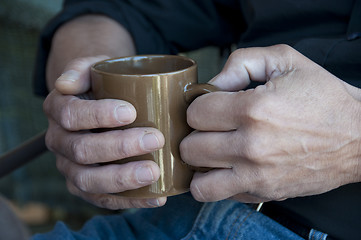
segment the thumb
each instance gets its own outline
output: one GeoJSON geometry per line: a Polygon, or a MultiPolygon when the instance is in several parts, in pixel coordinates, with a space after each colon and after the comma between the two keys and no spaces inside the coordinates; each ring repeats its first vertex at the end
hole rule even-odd
{"type": "Polygon", "coordinates": [[[78,58],[73,60],[65,67],[64,71],[61,76],[57,79],[55,83],[55,87],[59,92],[63,94],[76,95],[84,93],[90,90],[91,85],[90,76],[90,68],[94,63],[110,58],[107,56],[103,55],[101,56],[90,57],[78,58]]]}
{"type": "Polygon", "coordinates": [[[296,52],[297,51],[286,45],[275,45],[275,46],[255,48],[250,48],[238,49],[231,54],[221,72],[211,80],[210,79],[209,83],[216,86],[225,91],[238,91],[248,86],[251,81],[265,82],[279,76],[288,71],[292,66],[292,61],[296,52]]]}

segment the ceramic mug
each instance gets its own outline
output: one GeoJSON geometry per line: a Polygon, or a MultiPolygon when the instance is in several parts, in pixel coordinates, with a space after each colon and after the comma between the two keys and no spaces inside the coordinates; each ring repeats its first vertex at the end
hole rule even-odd
{"type": "Polygon", "coordinates": [[[145,160],[154,160],[160,168],[160,177],[158,181],[150,185],[137,189],[116,193],[122,196],[140,198],[153,198],[180,194],[189,191],[190,182],[194,173],[194,169],[183,162],[180,157],[179,146],[183,138],[193,130],[188,126],[186,119],[186,110],[191,101],[198,96],[209,92],[218,91],[215,86],[208,84],[197,84],[197,65],[195,61],[186,57],[173,55],[139,55],[105,60],[94,64],[91,68],[92,89],[95,99],[120,99],[131,103],[137,111],[137,118],[132,124],[116,129],[123,129],[137,127],[151,127],[156,128],[162,132],[165,138],[165,144],[163,148],[152,153],[115,161],[120,164],[132,161],[145,160]]]}

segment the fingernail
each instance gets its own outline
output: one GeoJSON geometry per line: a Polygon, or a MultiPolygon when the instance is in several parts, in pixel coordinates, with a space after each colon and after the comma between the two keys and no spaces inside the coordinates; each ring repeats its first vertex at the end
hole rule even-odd
{"type": "Polygon", "coordinates": [[[129,106],[125,105],[120,105],[116,107],[114,111],[114,114],[117,121],[122,124],[125,123],[129,123],[132,118],[133,114],[129,106]]]}
{"type": "Polygon", "coordinates": [[[144,183],[150,183],[154,181],[154,176],[150,168],[148,167],[141,166],[137,168],[135,172],[136,176],[138,182],[143,184],[144,183]]]}
{"type": "Polygon", "coordinates": [[[65,72],[56,80],[59,81],[69,81],[73,82],[78,80],[80,76],[80,72],[73,70],[69,70],[65,72]]]}
{"type": "Polygon", "coordinates": [[[147,133],[142,137],[141,144],[142,149],[149,151],[151,150],[155,150],[159,148],[160,146],[159,140],[158,139],[155,134],[151,133],[147,133]]]}
{"type": "Polygon", "coordinates": [[[199,201],[205,201],[205,199],[197,184],[193,184],[195,192],[196,197],[197,195],[196,199],[199,201]]]}
{"type": "Polygon", "coordinates": [[[158,199],[151,199],[147,200],[148,205],[155,207],[159,207],[160,205],[160,203],[158,199]]]}

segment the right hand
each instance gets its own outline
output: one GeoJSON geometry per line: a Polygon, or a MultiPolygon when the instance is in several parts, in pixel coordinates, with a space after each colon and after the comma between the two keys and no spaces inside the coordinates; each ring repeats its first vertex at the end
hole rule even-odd
{"type": "Polygon", "coordinates": [[[68,188],[70,192],[97,206],[110,209],[139,208],[157,207],[165,204],[167,198],[147,199],[138,199],[121,197],[114,194],[148,185],[158,180],[160,173],[159,167],[155,162],[148,160],[119,164],[99,164],[155,151],[164,146],[164,138],[161,132],[153,128],[133,128],[125,130],[116,130],[99,133],[94,133],[88,130],[98,128],[109,128],[127,125],[134,121],[136,117],[136,109],[129,103],[124,101],[111,99],[97,100],[82,99],[77,96],[91,91],[89,69],[92,64],[108,57],[102,56],[97,57],[79,58],[72,61],[68,64],[63,73],[57,80],[55,84],[55,89],[50,92],[44,103],[44,109],[49,121],[49,126],[46,136],[46,145],[56,156],[57,169],[65,176],[68,188]]]}

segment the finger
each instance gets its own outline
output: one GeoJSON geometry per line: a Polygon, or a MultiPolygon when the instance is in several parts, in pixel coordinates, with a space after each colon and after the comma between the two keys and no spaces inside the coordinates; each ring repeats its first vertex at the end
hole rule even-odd
{"type": "Polygon", "coordinates": [[[195,132],[184,138],[180,145],[180,151],[182,160],[188,164],[192,166],[202,167],[219,168],[232,168],[235,163],[240,157],[241,150],[244,145],[241,141],[244,140],[235,141],[234,136],[234,132],[195,132]]]}
{"type": "Polygon", "coordinates": [[[102,60],[108,59],[110,57],[102,55],[103,56],[88,57],[75,59],[68,64],[65,68],[63,74],[56,80],[55,85],[56,88],[60,93],[65,94],[75,95],[80,94],[87,92],[90,88],[91,83],[90,78],[90,72],[89,70],[92,64],[102,60]]]}
{"type": "MultiPolygon", "coordinates": [[[[249,107],[252,106],[257,99],[259,94],[252,94],[251,91],[242,91],[238,92],[216,92],[203,95],[194,100],[187,110],[187,123],[194,129],[202,131],[229,131],[237,129],[244,121],[248,120],[249,107]]],[[[259,90],[256,91],[260,93],[259,90]]]]}
{"type": "Polygon", "coordinates": [[[138,188],[149,185],[158,180],[160,173],[158,165],[152,161],[139,161],[122,164],[112,164],[100,166],[101,165],[83,165],[77,164],[63,157],[59,156],[57,158],[57,168],[66,178],[68,180],[80,190],[85,192],[94,193],[116,193],[138,188]]]}
{"type": "Polygon", "coordinates": [[[127,198],[112,194],[97,194],[84,192],[75,187],[71,182],[67,181],[67,188],[72,194],[77,196],[96,206],[112,210],[124,209],[135,208],[153,208],[162,206],[166,203],[167,199],[166,197],[147,199],[127,198]]]}
{"type": "Polygon", "coordinates": [[[255,194],[258,190],[258,186],[262,186],[263,177],[258,168],[246,161],[239,161],[237,165],[231,169],[215,169],[205,173],[201,173],[199,172],[195,173],[191,183],[190,189],[195,199],[205,202],[212,201],[217,201],[229,198],[238,194],[248,194],[254,196],[254,198],[248,198],[249,202],[255,200],[268,201],[271,199],[264,199],[259,194],[255,194]]]}
{"type": "Polygon", "coordinates": [[[45,112],[49,118],[51,118],[64,128],[70,131],[74,131],[87,129],[104,128],[108,128],[126,125],[134,121],[136,117],[136,110],[130,103],[120,100],[109,99],[97,100],[84,100],[74,96],[60,94],[57,90],[53,90],[49,95],[44,102],[43,107],[45,112]]]}
{"type": "Polygon", "coordinates": [[[51,133],[48,132],[46,136],[46,142],[48,147],[54,152],[61,154],[67,158],[81,164],[92,164],[112,161],[134,156],[137,156],[152,152],[164,146],[164,137],[161,132],[156,129],[150,128],[135,128],[123,130],[115,130],[99,133],[91,133],[86,131],[69,133],[59,128],[53,127],[51,133]]]}
{"type": "Polygon", "coordinates": [[[257,81],[264,82],[281,75],[292,70],[295,59],[302,55],[287,45],[275,45],[275,46],[259,48],[251,48],[239,49],[233,52],[230,56],[221,72],[209,82],[223,90],[232,91],[240,90],[244,88],[252,81],[257,81]]]}
{"type": "Polygon", "coordinates": [[[190,190],[193,196],[197,201],[206,202],[217,201],[229,198],[237,194],[237,193],[246,192],[246,189],[242,190],[239,186],[234,183],[233,173],[233,169],[216,169],[205,173],[201,173],[197,172],[194,175],[190,186],[190,190]]]}
{"type": "Polygon", "coordinates": [[[285,199],[285,196],[274,192],[270,189],[275,185],[267,186],[267,180],[260,169],[253,165],[246,162],[239,162],[237,166],[231,169],[214,169],[206,173],[196,172],[193,177],[190,188],[192,195],[196,200],[204,202],[217,201],[230,198],[235,198],[241,201],[254,203],[285,199]]]}

